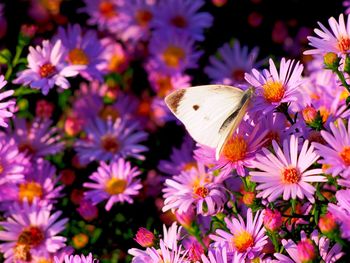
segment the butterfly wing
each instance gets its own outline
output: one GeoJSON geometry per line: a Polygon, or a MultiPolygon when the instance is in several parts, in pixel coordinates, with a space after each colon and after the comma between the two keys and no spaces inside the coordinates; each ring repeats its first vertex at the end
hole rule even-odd
{"type": "Polygon", "coordinates": [[[235,120],[239,112],[242,105],[242,99],[245,93],[240,89],[234,87],[221,85],[207,85],[205,86],[198,86],[177,90],[168,95],[165,99],[167,105],[173,113],[185,126],[192,138],[199,143],[210,147],[217,148],[220,144],[220,151],[231,132],[233,127],[239,124],[235,120]]]}

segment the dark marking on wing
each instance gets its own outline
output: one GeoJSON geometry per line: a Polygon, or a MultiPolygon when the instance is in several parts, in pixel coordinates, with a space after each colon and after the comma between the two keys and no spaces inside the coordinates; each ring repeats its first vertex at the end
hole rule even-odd
{"type": "Polygon", "coordinates": [[[226,129],[237,116],[240,110],[251,96],[250,93],[244,93],[238,107],[237,108],[228,118],[224,121],[219,130],[219,133],[226,129]]]}
{"type": "Polygon", "coordinates": [[[177,107],[178,109],[179,104],[183,97],[186,92],[186,90],[185,89],[181,89],[172,93],[166,97],[166,102],[170,109],[175,113],[177,112],[177,107]]]}
{"type": "Polygon", "coordinates": [[[199,105],[193,105],[193,108],[196,112],[199,108],[199,105]]]}

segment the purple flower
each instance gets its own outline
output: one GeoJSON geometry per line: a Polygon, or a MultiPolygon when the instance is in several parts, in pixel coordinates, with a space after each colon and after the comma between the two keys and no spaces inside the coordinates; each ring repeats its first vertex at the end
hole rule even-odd
{"type": "Polygon", "coordinates": [[[96,118],[88,123],[85,128],[86,138],[77,140],[74,146],[81,163],[87,164],[88,163],[95,160],[102,161],[110,161],[119,157],[131,157],[142,160],[145,158],[141,153],[146,151],[148,147],[138,144],[147,138],[147,133],[138,130],[139,126],[137,122],[125,120],[119,118],[114,121],[110,119],[106,121],[96,118]]]}
{"type": "Polygon", "coordinates": [[[55,259],[55,263],[94,263],[99,261],[97,259],[93,258],[92,253],[88,253],[90,254],[88,256],[80,255],[65,255],[64,260],[64,262],[63,262],[56,257],[53,259],[55,259]]]}
{"type": "MultiPolygon", "coordinates": [[[[0,102],[1,100],[0,107],[0,126],[7,127],[8,127],[8,125],[6,121],[6,119],[11,117],[13,116],[13,112],[11,111],[11,107],[15,105],[15,101],[12,100],[6,101],[3,100],[6,99],[12,95],[13,95],[14,91],[12,90],[8,90],[0,93],[0,102]]],[[[7,83],[7,82],[2,74],[1,76],[0,74],[0,91],[7,83]]]]}
{"type": "Polygon", "coordinates": [[[122,203],[124,202],[133,203],[132,197],[137,195],[142,187],[140,183],[140,179],[135,179],[140,173],[137,168],[131,166],[131,164],[120,158],[109,165],[103,162],[100,163],[100,166],[97,171],[90,176],[90,179],[94,181],[94,183],[89,183],[91,182],[84,183],[84,187],[88,188],[93,189],[86,192],[85,197],[86,199],[90,199],[94,205],[108,199],[105,208],[108,212],[110,210],[114,203],[120,202],[122,203]]]}
{"type": "Polygon", "coordinates": [[[292,135],[289,141],[287,138],[283,143],[283,151],[275,141],[272,142],[274,153],[263,147],[263,154],[258,154],[253,164],[257,168],[262,171],[250,171],[251,181],[259,183],[256,190],[261,190],[257,197],[267,198],[269,202],[275,201],[282,194],[284,200],[294,199],[299,198],[303,200],[304,196],[312,203],[315,201],[314,194],[316,188],[309,183],[316,182],[323,182],[327,181],[326,177],[322,175],[322,169],[308,169],[319,157],[314,150],[313,146],[309,146],[309,141],[305,140],[300,151],[299,150],[299,138],[292,135]]]}
{"type": "Polygon", "coordinates": [[[234,253],[232,257],[231,256],[229,261],[228,259],[227,250],[226,246],[222,248],[216,248],[213,250],[209,250],[208,255],[209,256],[205,256],[204,253],[201,257],[203,263],[229,263],[227,262],[234,263],[239,263],[244,262],[242,255],[236,252],[234,253]]]}
{"type": "Polygon", "coordinates": [[[15,84],[29,85],[34,89],[41,89],[43,94],[47,95],[50,89],[56,85],[64,89],[68,89],[70,85],[66,77],[76,76],[81,66],[73,65],[69,66],[65,63],[64,58],[65,51],[61,41],[57,41],[53,44],[46,40],[42,41],[42,47],[38,46],[35,48],[29,46],[28,65],[29,69],[20,72],[14,82],[15,84]]]}
{"type": "Polygon", "coordinates": [[[348,239],[346,240],[350,240],[350,222],[348,219],[350,215],[350,190],[338,190],[336,194],[337,201],[338,201],[337,205],[335,204],[329,203],[328,206],[328,211],[334,216],[336,220],[340,225],[341,233],[342,237],[348,239]]]}
{"type": "Polygon", "coordinates": [[[49,257],[50,253],[54,253],[65,246],[66,237],[56,235],[64,229],[64,226],[68,220],[66,219],[58,219],[62,213],[59,210],[51,215],[50,207],[39,207],[35,202],[31,205],[25,202],[23,206],[14,205],[8,218],[7,221],[0,222],[1,227],[4,228],[0,232],[0,240],[4,241],[4,243],[0,244],[0,251],[4,253],[5,263],[11,263],[15,260],[19,262],[29,262],[33,256],[41,255],[39,256],[49,257]]]}

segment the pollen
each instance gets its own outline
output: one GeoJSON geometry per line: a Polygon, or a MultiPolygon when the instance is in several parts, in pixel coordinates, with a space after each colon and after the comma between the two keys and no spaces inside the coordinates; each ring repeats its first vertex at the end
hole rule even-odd
{"type": "Polygon", "coordinates": [[[26,229],[19,235],[17,243],[23,245],[31,247],[29,248],[34,248],[40,245],[44,239],[44,235],[43,231],[39,228],[35,226],[30,226],[30,227],[26,229]]]}
{"type": "Polygon", "coordinates": [[[341,154],[339,154],[343,162],[346,166],[350,166],[350,146],[345,146],[340,153],[341,154]]]}
{"type": "Polygon", "coordinates": [[[117,11],[116,13],[115,7],[112,2],[106,1],[102,1],[99,5],[99,10],[102,16],[108,19],[112,18],[116,16],[117,16],[117,11]]]}
{"type": "Polygon", "coordinates": [[[263,95],[266,101],[271,102],[269,103],[279,102],[281,101],[285,93],[285,89],[284,85],[280,82],[276,81],[268,81],[262,86],[263,90],[263,95]]]}
{"type": "Polygon", "coordinates": [[[297,169],[298,168],[291,167],[290,168],[286,168],[281,172],[282,178],[282,182],[286,184],[295,184],[299,182],[301,178],[301,174],[300,173],[297,169]]]}
{"type": "Polygon", "coordinates": [[[127,184],[127,182],[126,180],[113,177],[107,181],[105,190],[108,194],[112,195],[116,195],[124,192],[126,188],[127,184]]]}
{"type": "Polygon", "coordinates": [[[254,244],[254,240],[253,236],[249,233],[246,231],[244,230],[233,236],[232,240],[233,244],[238,252],[242,253],[244,252],[254,244]]]}
{"type": "Polygon", "coordinates": [[[72,49],[68,54],[68,60],[69,60],[71,64],[76,65],[85,65],[89,64],[89,59],[85,52],[82,49],[78,48],[74,48],[76,49],[72,49]]]}
{"type": "Polygon", "coordinates": [[[198,187],[195,186],[193,190],[193,192],[197,197],[204,198],[208,196],[209,195],[209,191],[206,187],[202,186],[198,186],[198,187]]]}
{"type": "Polygon", "coordinates": [[[106,135],[101,138],[101,144],[102,148],[108,152],[115,153],[120,149],[120,147],[119,142],[115,136],[110,135],[106,135]]]}
{"type": "Polygon", "coordinates": [[[234,136],[226,143],[223,149],[222,153],[225,158],[232,162],[235,162],[244,159],[247,153],[247,150],[248,146],[246,141],[245,140],[242,136],[234,136]]]}
{"type": "Polygon", "coordinates": [[[165,50],[163,53],[163,59],[166,65],[170,67],[175,68],[179,67],[179,66],[181,62],[185,57],[185,51],[180,47],[172,45],[169,45],[165,50]]]}
{"type": "Polygon", "coordinates": [[[137,22],[141,27],[145,27],[148,26],[149,23],[153,17],[153,15],[150,11],[146,10],[137,10],[135,17],[135,18],[137,22]]]}
{"type": "Polygon", "coordinates": [[[174,17],[170,20],[170,23],[176,27],[181,28],[186,28],[188,24],[187,20],[182,16],[179,15],[174,17]]]}
{"type": "Polygon", "coordinates": [[[43,190],[41,185],[39,183],[35,182],[26,182],[19,185],[19,199],[22,201],[26,200],[25,199],[30,203],[32,203],[35,198],[42,198],[43,194],[43,190]]]}
{"type": "Polygon", "coordinates": [[[46,78],[52,76],[56,71],[55,65],[54,67],[51,63],[46,63],[42,65],[39,69],[39,74],[41,78],[46,78]]]}
{"type": "Polygon", "coordinates": [[[17,243],[15,247],[14,248],[14,259],[20,261],[29,262],[33,259],[32,258],[30,251],[30,247],[27,245],[25,245],[17,243]]]}
{"type": "Polygon", "coordinates": [[[338,41],[338,49],[343,53],[347,53],[349,51],[350,47],[350,39],[347,37],[341,37],[338,41]]]}

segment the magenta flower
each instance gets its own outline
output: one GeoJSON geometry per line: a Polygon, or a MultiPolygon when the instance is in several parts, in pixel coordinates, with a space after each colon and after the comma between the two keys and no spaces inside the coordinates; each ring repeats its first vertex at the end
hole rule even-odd
{"type": "Polygon", "coordinates": [[[223,185],[214,182],[214,178],[212,174],[207,172],[203,164],[198,163],[196,167],[188,171],[182,171],[180,175],[177,175],[165,181],[165,188],[163,189],[165,202],[164,203],[163,212],[172,209],[176,209],[180,214],[189,210],[192,206],[196,207],[197,214],[208,215],[212,215],[218,213],[222,209],[226,199],[225,191],[223,185]]]}
{"type": "Polygon", "coordinates": [[[255,67],[260,66],[256,61],[259,52],[258,48],[254,48],[249,52],[247,46],[241,46],[239,41],[235,41],[233,46],[227,43],[221,47],[218,51],[218,55],[211,56],[209,59],[210,65],[205,68],[205,73],[207,74],[214,84],[221,83],[227,85],[232,85],[245,84],[244,73],[251,71],[255,67]]]}
{"type": "Polygon", "coordinates": [[[110,210],[114,203],[120,202],[122,203],[124,202],[133,203],[132,197],[136,196],[139,192],[142,187],[140,180],[135,178],[141,173],[136,167],[132,167],[130,163],[121,158],[108,165],[101,161],[99,168],[89,178],[95,182],[92,183],[88,182],[84,183],[84,187],[92,189],[87,191],[85,195],[85,199],[89,199],[94,203],[92,204],[97,204],[105,200],[108,200],[104,208],[108,211],[110,210]]]}
{"type": "Polygon", "coordinates": [[[228,261],[227,248],[225,247],[221,248],[216,248],[213,250],[209,250],[208,255],[209,256],[207,256],[203,254],[201,257],[203,263],[229,263],[227,262],[234,263],[239,263],[244,262],[243,255],[236,252],[230,258],[228,261]]]}
{"type": "Polygon", "coordinates": [[[348,218],[350,214],[350,190],[338,190],[336,194],[337,201],[338,201],[337,205],[335,204],[329,203],[328,206],[328,211],[334,216],[336,220],[340,225],[341,233],[342,237],[347,239],[350,240],[350,223],[348,219],[348,218]]]}
{"type": "Polygon", "coordinates": [[[94,263],[99,261],[93,257],[91,252],[90,252],[88,256],[80,255],[65,255],[64,260],[64,262],[63,262],[56,257],[53,259],[55,259],[55,263],[94,263]]]}
{"type": "Polygon", "coordinates": [[[50,209],[52,207],[39,207],[35,202],[31,205],[25,202],[23,206],[14,205],[9,216],[6,221],[0,222],[1,227],[4,228],[0,232],[0,240],[5,242],[0,245],[0,251],[4,253],[5,263],[13,263],[15,259],[18,262],[29,262],[33,256],[41,255],[39,256],[49,257],[50,253],[55,253],[61,248],[65,247],[66,238],[57,235],[64,229],[64,226],[68,220],[66,219],[62,219],[58,220],[62,212],[60,211],[51,214],[50,209]]]}
{"type": "Polygon", "coordinates": [[[263,213],[257,212],[253,218],[253,215],[251,209],[248,209],[246,223],[240,215],[238,215],[238,219],[235,218],[229,219],[226,216],[225,221],[226,225],[230,232],[230,233],[220,229],[216,230],[215,234],[210,235],[210,238],[215,241],[214,247],[226,247],[228,253],[236,252],[244,258],[253,259],[260,255],[264,246],[267,242],[267,238],[268,238],[265,234],[265,230],[263,226],[263,213]]]}
{"type": "Polygon", "coordinates": [[[50,89],[56,85],[64,89],[68,89],[70,85],[66,77],[72,77],[77,75],[82,66],[74,65],[69,66],[65,63],[64,58],[65,51],[61,41],[57,41],[53,44],[46,40],[42,41],[42,47],[38,46],[35,48],[29,46],[28,65],[28,69],[20,72],[14,82],[15,84],[29,85],[34,89],[40,89],[44,95],[48,94],[50,89]]]}
{"type": "Polygon", "coordinates": [[[316,182],[323,182],[327,181],[326,177],[322,175],[322,169],[308,169],[319,157],[314,150],[313,146],[309,146],[309,141],[305,140],[300,151],[299,150],[299,138],[292,135],[289,140],[284,140],[283,145],[283,151],[275,141],[272,142],[274,153],[263,147],[263,154],[258,154],[254,163],[255,167],[262,171],[250,171],[251,181],[259,183],[256,189],[262,191],[256,196],[259,197],[266,198],[270,202],[274,201],[282,194],[284,200],[294,199],[298,198],[303,199],[304,195],[312,204],[315,200],[313,195],[316,189],[309,183],[316,182]]]}
{"type": "MultiPolygon", "coordinates": [[[[8,125],[6,121],[6,119],[12,117],[13,115],[13,113],[11,107],[15,105],[15,101],[14,100],[2,101],[10,97],[15,92],[12,90],[6,90],[8,91],[1,92],[0,95],[0,102],[1,100],[0,109],[0,126],[4,127],[8,127],[8,125]]],[[[3,75],[0,75],[0,90],[4,88],[4,87],[7,83],[3,75]]]]}
{"type": "Polygon", "coordinates": [[[319,143],[314,143],[318,153],[322,158],[319,162],[326,166],[326,172],[331,173],[333,177],[334,177],[340,174],[342,177],[347,178],[350,176],[350,122],[349,122],[347,130],[341,118],[337,122],[337,127],[334,123],[330,123],[330,127],[331,133],[326,131],[320,131],[323,138],[329,145],[323,145],[319,143]]]}
{"type": "Polygon", "coordinates": [[[279,73],[272,59],[269,60],[269,70],[264,69],[261,73],[255,69],[253,69],[251,74],[246,73],[245,78],[249,84],[256,88],[257,97],[252,110],[257,111],[261,111],[265,113],[272,111],[282,103],[292,103],[292,105],[297,104],[300,97],[302,97],[299,88],[303,81],[302,76],[303,66],[298,62],[294,63],[294,60],[287,60],[282,58],[279,71],[279,73]]]}

